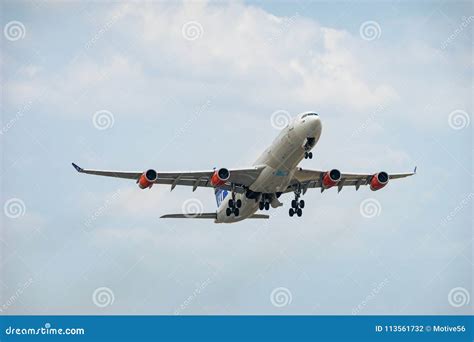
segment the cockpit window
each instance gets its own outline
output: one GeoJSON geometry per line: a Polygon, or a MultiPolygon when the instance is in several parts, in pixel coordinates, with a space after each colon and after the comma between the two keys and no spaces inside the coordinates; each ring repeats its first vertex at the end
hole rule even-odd
{"type": "Polygon", "coordinates": [[[308,116],[318,116],[318,114],[316,113],[305,113],[307,114],[303,114],[301,118],[302,119],[306,118],[308,116]]]}

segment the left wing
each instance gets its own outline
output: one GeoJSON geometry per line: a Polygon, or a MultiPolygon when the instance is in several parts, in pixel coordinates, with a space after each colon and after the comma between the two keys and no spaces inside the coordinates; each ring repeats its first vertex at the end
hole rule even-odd
{"type": "Polygon", "coordinates": [[[166,184],[170,185],[172,191],[177,185],[192,186],[194,192],[197,187],[217,187],[231,191],[231,184],[234,184],[236,192],[244,192],[244,187],[248,187],[256,180],[263,168],[258,166],[244,169],[225,169],[202,171],[188,171],[166,172],[158,172],[154,170],[140,171],[118,171],[106,170],[84,169],[73,163],[73,167],[80,173],[110,177],[136,180],[135,181],[143,188],[151,187],[154,184],[166,184]],[[227,174],[222,178],[217,177],[221,171],[227,174]]]}
{"type": "Polygon", "coordinates": [[[293,187],[300,186],[304,194],[308,188],[321,188],[321,192],[332,187],[337,187],[339,192],[346,186],[355,186],[357,191],[361,185],[370,185],[372,190],[378,190],[384,187],[390,180],[408,177],[416,174],[416,166],[413,172],[389,174],[385,172],[381,172],[373,174],[355,173],[343,173],[338,170],[323,171],[319,170],[305,170],[301,168],[297,169],[294,175],[287,192],[293,191],[293,187]]]}

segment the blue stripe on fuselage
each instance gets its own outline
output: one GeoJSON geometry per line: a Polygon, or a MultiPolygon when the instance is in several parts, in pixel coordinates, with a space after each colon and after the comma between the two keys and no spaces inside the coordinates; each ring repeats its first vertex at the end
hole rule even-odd
{"type": "Polygon", "coordinates": [[[228,191],[223,189],[217,188],[215,190],[215,194],[217,205],[219,208],[222,202],[226,197],[228,195],[228,191]]]}

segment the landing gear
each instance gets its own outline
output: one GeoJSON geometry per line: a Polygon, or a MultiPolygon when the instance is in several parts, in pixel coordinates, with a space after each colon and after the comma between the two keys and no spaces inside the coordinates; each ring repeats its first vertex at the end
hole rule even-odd
{"type": "Polygon", "coordinates": [[[304,208],[305,204],[304,200],[298,200],[301,195],[301,189],[299,186],[294,190],[295,195],[295,199],[291,201],[291,207],[289,210],[289,216],[292,217],[296,214],[299,217],[303,216],[302,215],[302,209],[304,208]]]}
{"type": "Polygon", "coordinates": [[[259,203],[259,209],[262,210],[269,210],[270,208],[270,198],[264,195],[262,195],[261,201],[259,203]]]}
{"type": "Polygon", "coordinates": [[[304,157],[306,159],[312,159],[313,157],[313,156],[312,152],[305,152],[304,157]]]}
{"type": "Polygon", "coordinates": [[[242,203],[241,199],[235,199],[235,187],[233,183],[231,186],[231,194],[232,198],[228,200],[228,207],[226,210],[226,215],[229,216],[233,213],[236,217],[238,217],[240,212],[239,208],[241,208],[242,204],[242,203]]]}
{"type": "Polygon", "coordinates": [[[241,200],[233,201],[235,200],[230,199],[228,203],[229,206],[226,210],[226,215],[229,216],[233,213],[236,217],[239,216],[240,209],[239,211],[239,209],[242,203],[241,204],[241,200]]]}

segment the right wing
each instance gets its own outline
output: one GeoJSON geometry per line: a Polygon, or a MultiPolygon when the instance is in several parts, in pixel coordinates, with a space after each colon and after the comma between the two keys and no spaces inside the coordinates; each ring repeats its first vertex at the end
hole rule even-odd
{"type": "MultiPolygon", "coordinates": [[[[178,185],[191,186],[193,187],[193,191],[195,191],[197,187],[214,187],[210,181],[216,170],[210,170],[208,171],[188,171],[166,172],[157,172],[157,178],[154,182],[154,184],[166,184],[170,185],[172,190],[178,185]]],[[[235,184],[235,192],[245,192],[244,188],[247,188],[256,180],[263,168],[257,166],[252,168],[242,169],[229,169],[229,179],[223,184],[218,187],[224,189],[231,190],[231,184],[235,184]]],[[[143,171],[116,171],[106,170],[84,169],[73,163],[72,162],[73,167],[80,173],[102,176],[127,179],[132,179],[138,182],[140,178],[144,173],[143,171]]]]}

